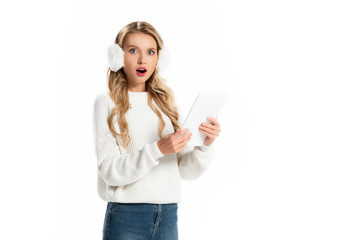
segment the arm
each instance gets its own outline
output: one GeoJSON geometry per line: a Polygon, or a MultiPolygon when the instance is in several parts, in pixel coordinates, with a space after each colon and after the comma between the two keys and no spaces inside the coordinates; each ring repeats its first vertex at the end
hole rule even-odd
{"type": "Polygon", "coordinates": [[[183,150],[177,153],[178,164],[181,178],[185,180],[192,180],[196,179],[201,176],[208,167],[212,161],[214,150],[214,146],[212,145],[209,146],[204,145],[200,146],[193,146],[195,147],[189,146],[183,150]]]}
{"type": "MultiPolygon", "coordinates": [[[[178,164],[181,178],[185,180],[192,180],[196,179],[202,175],[204,171],[208,168],[212,160],[214,151],[214,145],[207,146],[204,144],[201,146],[188,146],[183,150],[177,153],[178,164]]],[[[181,127],[183,123],[183,119],[181,115],[179,115],[179,122],[181,127]]]]}
{"type": "Polygon", "coordinates": [[[151,169],[159,164],[158,158],[164,156],[157,147],[157,142],[150,143],[145,145],[140,149],[129,154],[126,154],[126,149],[116,143],[116,139],[111,133],[107,123],[108,116],[108,112],[106,95],[101,94],[96,97],[94,104],[93,117],[93,130],[97,160],[97,165],[98,171],[106,184],[113,186],[119,186],[128,184],[136,181],[142,178],[149,173],[151,169]]]}

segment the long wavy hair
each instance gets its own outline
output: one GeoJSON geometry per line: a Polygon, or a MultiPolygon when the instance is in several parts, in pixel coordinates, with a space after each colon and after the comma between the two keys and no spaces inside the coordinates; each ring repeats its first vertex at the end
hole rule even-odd
{"type": "MultiPolygon", "coordinates": [[[[129,103],[128,88],[128,83],[125,72],[123,67],[116,72],[113,71],[109,68],[107,72],[108,86],[109,94],[115,105],[111,112],[107,122],[110,130],[114,136],[119,136],[121,140],[121,144],[126,150],[130,142],[129,129],[125,116],[126,113],[131,107],[129,103]],[[114,128],[114,120],[115,116],[120,130],[120,133],[117,133],[114,128]]],[[[154,100],[163,113],[167,115],[171,121],[175,131],[180,128],[179,123],[179,117],[178,110],[175,104],[175,100],[173,92],[166,84],[166,80],[162,78],[158,75],[157,68],[155,68],[154,72],[145,83],[145,91],[148,92],[148,104],[159,118],[158,131],[158,136],[162,139],[162,132],[165,126],[165,123],[159,110],[154,105],[152,101],[154,100]]],[[[161,53],[160,52],[163,47],[163,41],[156,29],[149,23],[142,21],[139,21],[130,23],[122,28],[115,38],[115,44],[116,42],[122,49],[127,38],[127,36],[131,33],[141,32],[149,35],[154,38],[157,44],[157,51],[158,57],[161,53]]]]}

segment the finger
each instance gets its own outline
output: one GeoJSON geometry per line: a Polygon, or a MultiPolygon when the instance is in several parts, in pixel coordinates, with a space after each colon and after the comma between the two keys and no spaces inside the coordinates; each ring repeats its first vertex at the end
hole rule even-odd
{"type": "Polygon", "coordinates": [[[184,134],[185,133],[189,131],[189,129],[187,128],[183,129],[179,129],[175,131],[177,132],[174,133],[175,136],[179,136],[184,134]]]}
{"type": "Polygon", "coordinates": [[[188,133],[187,135],[182,138],[181,139],[177,144],[178,145],[187,144],[187,141],[188,143],[191,139],[192,133],[188,133]]]}
{"type": "Polygon", "coordinates": [[[212,117],[207,117],[207,119],[211,121],[213,123],[214,123],[215,126],[220,126],[219,122],[214,118],[212,117]]]}
{"type": "Polygon", "coordinates": [[[204,128],[209,128],[215,130],[217,129],[217,127],[209,123],[205,122],[204,122],[200,125],[204,128]]]}
{"type": "Polygon", "coordinates": [[[188,140],[183,143],[184,144],[178,145],[180,146],[176,149],[179,151],[180,151],[186,148],[187,147],[187,143],[190,141],[188,140]]]}
{"type": "Polygon", "coordinates": [[[175,150],[177,152],[181,151],[186,145],[188,143],[184,143],[176,145],[175,150]]]}
{"type": "Polygon", "coordinates": [[[174,136],[175,136],[176,139],[182,138],[183,137],[190,133],[189,130],[190,132],[190,130],[186,128],[187,129],[182,129],[177,131],[174,136]]]}
{"type": "Polygon", "coordinates": [[[217,127],[207,123],[203,123],[199,128],[200,129],[205,129],[203,130],[209,129],[209,131],[221,132],[219,131],[221,130],[220,127],[217,127]]]}
{"type": "Polygon", "coordinates": [[[187,133],[183,136],[177,139],[178,140],[178,144],[181,143],[182,143],[189,140],[191,138],[192,134],[190,131],[189,133],[187,133]]]}
{"type": "Polygon", "coordinates": [[[204,134],[211,139],[215,139],[217,136],[203,131],[199,131],[204,134]]]}
{"type": "Polygon", "coordinates": [[[213,136],[218,136],[219,135],[218,131],[215,131],[211,129],[207,128],[208,129],[204,128],[202,129],[200,129],[200,131],[205,133],[206,135],[209,134],[213,136]]]}

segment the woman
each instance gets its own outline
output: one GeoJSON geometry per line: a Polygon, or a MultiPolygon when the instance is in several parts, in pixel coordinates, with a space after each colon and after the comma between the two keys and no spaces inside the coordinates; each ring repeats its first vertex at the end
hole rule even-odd
{"type": "Polygon", "coordinates": [[[178,239],[177,214],[178,204],[181,200],[181,179],[190,180],[198,178],[210,164],[213,153],[213,148],[212,144],[220,131],[220,125],[216,119],[210,118],[211,123],[204,123],[198,129],[207,136],[202,146],[186,147],[192,135],[187,129],[180,129],[179,117],[172,90],[165,84],[165,80],[159,77],[157,66],[163,43],[162,39],[154,27],[145,22],[132,22],[120,30],[113,45],[109,48],[108,93],[97,95],[94,104],[94,135],[96,151],[98,172],[98,192],[101,198],[108,203],[105,215],[103,230],[103,239],[160,239],[173,240],[178,239]]]}

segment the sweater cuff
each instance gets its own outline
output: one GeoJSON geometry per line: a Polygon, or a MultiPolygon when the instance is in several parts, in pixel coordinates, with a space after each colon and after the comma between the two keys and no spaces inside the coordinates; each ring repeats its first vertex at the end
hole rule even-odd
{"type": "Polygon", "coordinates": [[[200,150],[205,152],[210,150],[213,149],[214,145],[213,147],[213,144],[212,144],[208,146],[204,144],[200,146],[199,147],[200,150]]]}
{"type": "Polygon", "coordinates": [[[164,156],[164,154],[162,154],[157,145],[157,141],[154,142],[150,144],[151,155],[156,161],[159,157],[160,158],[164,156]]]}

